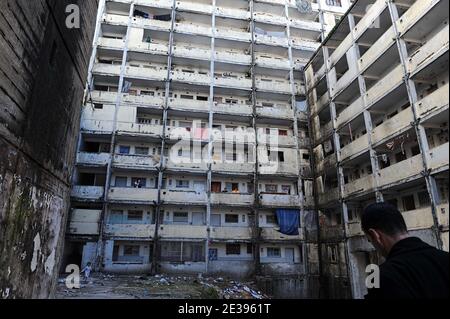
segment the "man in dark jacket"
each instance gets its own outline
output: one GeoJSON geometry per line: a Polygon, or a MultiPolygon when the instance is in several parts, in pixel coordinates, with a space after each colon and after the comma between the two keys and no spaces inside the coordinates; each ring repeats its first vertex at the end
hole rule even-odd
{"type": "Polygon", "coordinates": [[[449,298],[449,289],[450,285],[449,274],[449,254],[427,244],[417,237],[411,237],[408,233],[406,225],[402,215],[395,206],[385,203],[378,203],[367,206],[362,216],[362,227],[368,239],[376,249],[386,260],[380,267],[380,275],[379,288],[369,288],[365,299],[406,299],[421,298],[426,299],[449,298]]]}

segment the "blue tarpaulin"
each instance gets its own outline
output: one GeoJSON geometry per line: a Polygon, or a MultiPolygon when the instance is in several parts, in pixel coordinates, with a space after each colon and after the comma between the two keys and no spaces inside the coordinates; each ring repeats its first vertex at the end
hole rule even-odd
{"type": "Polygon", "coordinates": [[[300,211],[298,210],[286,209],[277,209],[276,213],[277,215],[278,225],[279,223],[280,228],[279,232],[286,235],[299,235],[299,230],[298,232],[300,217],[300,211]]]}

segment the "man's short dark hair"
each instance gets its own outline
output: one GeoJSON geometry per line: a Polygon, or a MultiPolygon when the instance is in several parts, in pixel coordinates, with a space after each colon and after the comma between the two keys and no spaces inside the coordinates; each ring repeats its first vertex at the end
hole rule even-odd
{"type": "Polygon", "coordinates": [[[364,210],[361,220],[362,228],[365,233],[370,229],[376,229],[381,231],[388,235],[394,235],[408,232],[406,224],[402,215],[396,207],[391,204],[387,203],[375,203],[367,206],[364,210]]]}

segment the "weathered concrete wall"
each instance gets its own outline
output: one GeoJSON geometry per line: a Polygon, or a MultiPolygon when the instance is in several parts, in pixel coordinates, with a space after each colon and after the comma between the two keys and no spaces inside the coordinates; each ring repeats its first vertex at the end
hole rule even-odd
{"type": "Polygon", "coordinates": [[[81,105],[89,61],[97,9],[98,0],[2,0],[0,4],[0,199],[0,294],[2,298],[45,298],[53,296],[62,249],[69,202],[70,181],[75,155],[81,105]],[[65,24],[66,18],[66,7],[70,4],[79,4],[81,19],[80,29],[68,29],[65,24]]]}

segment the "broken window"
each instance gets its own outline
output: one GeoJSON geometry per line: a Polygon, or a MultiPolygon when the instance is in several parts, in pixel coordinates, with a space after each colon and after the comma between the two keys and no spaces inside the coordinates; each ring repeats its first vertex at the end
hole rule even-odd
{"type": "Polygon", "coordinates": [[[267,257],[278,258],[282,257],[281,256],[281,250],[280,248],[272,247],[268,247],[267,250],[267,257]]]}
{"type": "Polygon", "coordinates": [[[409,195],[407,196],[403,196],[402,198],[403,206],[405,211],[411,211],[416,209],[415,200],[414,202],[414,197],[413,195],[409,195]]]}
{"type": "Polygon", "coordinates": [[[115,187],[127,187],[127,177],[125,177],[117,176],[115,179],[115,187]]]}
{"type": "Polygon", "coordinates": [[[136,147],[135,150],[135,154],[137,155],[141,155],[145,156],[149,154],[149,148],[147,147],[136,147]]]}
{"type": "Polygon", "coordinates": [[[131,150],[130,146],[119,146],[119,154],[130,154],[130,148],[131,150]]]}
{"type": "Polygon", "coordinates": [[[177,180],[176,183],[176,188],[185,188],[183,189],[189,188],[189,181],[187,180],[177,180]]]}
{"type": "Polygon", "coordinates": [[[241,253],[241,245],[239,244],[226,244],[226,255],[240,255],[241,253]]]}
{"type": "Polygon", "coordinates": [[[226,214],[225,217],[225,222],[228,223],[239,223],[239,215],[235,214],[226,214]]]}
{"type": "Polygon", "coordinates": [[[142,222],[143,218],[143,213],[144,212],[135,210],[131,210],[127,212],[129,213],[128,214],[127,219],[129,222],[142,222]]]}
{"type": "Polygon", "coordinates": [[[266,193],[270,193],[274,194],[278,192],[278,186],[274,184],[266,184],[265,187],[265,191],[266,193]]]}
{"type": "Polygon", "coordinates": [[[185,224],[188,223],[188,213],[186,212],[174,212],[173,217],[173,223],[181,224],[185,224]]]}
{"type": "Polygon", "coordinates": [[[267,214],[266,217],[266,223],[269,224],[277,224],[277,220],[275,214],[267,214]]]}

